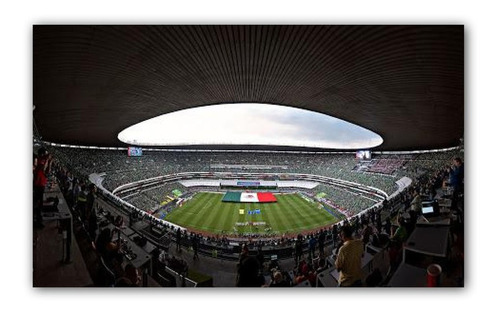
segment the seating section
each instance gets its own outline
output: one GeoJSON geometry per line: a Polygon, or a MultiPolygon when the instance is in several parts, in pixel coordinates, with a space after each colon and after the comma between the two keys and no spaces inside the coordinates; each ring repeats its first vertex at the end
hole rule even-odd
{"type": "MultiPolygon", "coordinates": [[[[463,152],[456,151],[404,156],[405,163],[396,162],[386,163],[380,169],[391,169],[393,177],[384,175],[352,171],[357,162],[354,157],[339,155],[240,153],[147,152],[142,158],[127,157],[125,152],[117,151],[75,149],[52,147],[51,151],[60,163],[54,170],[68,203],[75,211],[79,211],[80,189],[88,190],[86,179],[90,173],[104,173],[105,179],[104,184],[110,189],[132,182],[178,172],[211,172],[210,165],[218,163],[226,165],[234,164],[249,165],[284,165],[290,173],[313,174],[335,178],[381,189],[389,193],[396,190],[395,181],[404,176],[412,178],[412,185],[381,206],[360,214],[353,212],[353,216],[341,221],[341,225],[348,224],[354,227],[355,237],[368,239],[367,251],[372,257],[364,285],[384,285],[389,268],[387,250],[372,243],[371,235],[387,233],[386,218],[390,223],[401,209],[408,209],[412,198],[410,189],[417,188],[431,196],[447,177],[451,156],[463,156],[463,152]],[[368,226],[371,234],[365,235],[368,226]]],[[[329,253],[321,252],[317,247],[311,252],[309,247],[313,239],[318,239],[324,232],[324,244],[334,251],[341,243],[337,224],[319,231],[314,231],[301,236],[299,246],[305,254],[298,260],[295,270],[283,268],[284,273],[291,274],[289,285],[312,287],[318,285],[317,276],[328,268],[325,257],[329,253]],[[297,269],[301,260],[308,264],[307,268],[297,269]]],[[[166,207],[161,209],[169,212],[169,206],[176,198],[172,192],[181,192],[183,197],[192,195],[198,188],[188,188],[175,182],[169,182],[162,186],[148,188],[122,197],[135,204],[146,202],[145,206],[154,212],[159,203],[166,207]]],[[[354,187],[334,187],[321,183],[313,189],[303,189],[304,195],[313,198],[327,198],[334,206],[355,209],[366,207],[375,202],[368,196],[357,195],[354,187]]],[[[268,261],[275,257],[282,259],[294,258],[299,238],[292,236],[246,240],[252,253],[256,254],[260,248],[268,261]]],[[[223,236],[198,235],[200,256],[237,261],[239,256],[238,241],[223,236]]],[[[160,248],[168,249],[170,242],[176,238],[175,228],[162,226],[155,221],[143,222],[144,218],[129,216],[129,224],[141,235],[160,248]]],[[[100,262],[103,285],[112,285],[116,280],[109,267],[100,262]]],[[[179,245],[189,250],[195,233],[185,232],[180,235],[179,245]]],[[[273,193],[262,193],[260,197],[267,200],[274,198],[273,193]]],[[[269,180],[275,180],[274,169],[269,171],[269,180]]],[[[90,226],[85,216],[85,229],[90,226]]],[[[385,156],[385,160],[398,159],[385,156]]],[[[279,173],[283,173],[285,169],[280,167],[279,173]]],[[[258,171],[266,174],[266,168],[258,171]]]]}

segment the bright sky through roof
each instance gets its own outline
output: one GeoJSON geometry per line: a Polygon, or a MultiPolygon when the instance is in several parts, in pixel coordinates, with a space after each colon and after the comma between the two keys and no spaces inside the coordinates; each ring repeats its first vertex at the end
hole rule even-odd
{"type": "Polygon", "coordinates": [[[265,104],[246,103],[205,106],[182,110],[159,116],[134,125],[125,129],[118,134],[118,139],[126,144],[145,146],[149,145],[162,146],[195,145],[258,145],[307,147],[337,149],[360,149],[376,147],[382,143],[383,139],[376,133],[348,122],[320,113],[286,106],[265,104]]]}

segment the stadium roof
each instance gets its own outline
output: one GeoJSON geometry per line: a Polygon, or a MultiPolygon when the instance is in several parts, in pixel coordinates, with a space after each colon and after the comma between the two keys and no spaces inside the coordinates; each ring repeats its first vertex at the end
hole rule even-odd
{"type": "Polygon", "coordinates": [[[464,25],[162,25],[34,25],[33,30],[33,92],[34,118],[39,132],[45,141],[68,144],[106,146],[126,146],[117,139],[118,133],[131,125],[159,115],[183,109],[212,104],[253,102],[286,105],[307,109],[330,115],[367,128],[382,136],[384,143],[373,150],[407,150],[447,148],[458,145],[464,131],[464,25]]]}

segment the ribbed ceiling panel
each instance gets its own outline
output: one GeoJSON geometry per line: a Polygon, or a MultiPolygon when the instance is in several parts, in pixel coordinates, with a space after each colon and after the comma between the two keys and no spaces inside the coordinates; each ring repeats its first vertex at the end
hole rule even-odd
{"type": "Polygon", "coordinates": [[[457,145],[464,132],[464,84],[463,69],[464,57],[463,26],[409,26],[259,25],[237,25],[91,26],[35,25],[33,32],[33,81],[35,117],[40,133],[46,140],[63,143],[112,146],[122,145],[117,138],[118,132],[131,125],[152,117],[181,109],[210,104],[241,102],[253,102],[289,105],[321,112],[355,123],[378,133],[385,139],[379,150],[431,149],[457,145]]]}

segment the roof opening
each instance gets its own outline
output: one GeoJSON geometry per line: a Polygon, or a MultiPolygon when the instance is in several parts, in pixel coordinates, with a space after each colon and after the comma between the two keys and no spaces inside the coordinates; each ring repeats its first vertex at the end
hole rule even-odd
{"type": "Polygon", "coordinates": [[[311,111],[287,106],[256,103],[235,103],[204,106],[182,110],[158,116],[136,124],[125,129],[118,134],[118,140],[131,145],[150,146],[220,145],[255,145],[305,147],[327,149],[355,149],[372,148],[381,145],[383,140],[379,135],[367,129],[334,117],[311,111]]]}

